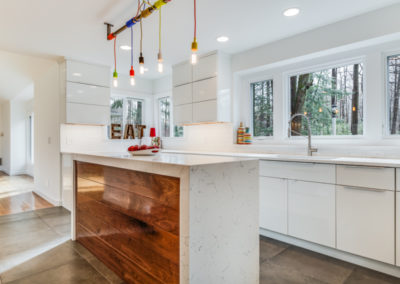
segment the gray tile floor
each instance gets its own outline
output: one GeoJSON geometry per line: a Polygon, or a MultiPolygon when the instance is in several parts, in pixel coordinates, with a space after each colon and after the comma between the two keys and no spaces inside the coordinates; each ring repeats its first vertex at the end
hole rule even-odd
{"type": "Polygon", "coordinates": [[[4,216],[0,216],[0,284],[12,283],[33,284],[55,283],[59,284],[84,283],[124,283],[82,246],[70,240],[70,212],[60,207],[50,208],[4,216]]]}
{"type": "MultiPolygon", "coordinates": [[[[60,207],[51,208],[5,216],[0,216],[0,284],[17,283],[41,284],[46,283],[66,284],[79,283],[123,283],[115,274],[106,267],[82,246],[69,240],[70,232],[70,215],[68,211],[60,207]]],[[[270,239],[261,237],[260,244],[260,284],[285,283],[352,283],[373,284],[386,283],[400,283],[400,279],[395,278],[328,257],[270,239]]]]}
{"type": "Polygon", "coordinates": [[[283,283],[313,283],[352,284],[356,283],[363,284],[369,284],[400,283],[400,279],[367,269],[323,255],[267,238],[261,237],[260,244],[260,283],[266,284],[283,283]]]}

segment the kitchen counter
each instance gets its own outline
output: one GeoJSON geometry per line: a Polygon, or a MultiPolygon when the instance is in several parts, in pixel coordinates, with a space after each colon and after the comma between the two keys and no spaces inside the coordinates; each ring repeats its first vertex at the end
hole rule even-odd
{"type": "Polygon", "coordinates": [[[122,278],[126,283],[227,283],[259,283],[259,220],[258,159],[243,157],[236,157],[209,155],[194,155],[178,153],[161,153],[155,156],[138,156],[134,157],[124,153],[62,153],[71,155],[74,162],[74,176],[73,237],[122,278]]]}
{"type": "Polygon", "coordinates": [[[344,165],[359,165],[379,167],[400,167],[400,159],[373,158],[355,157],[317,156],[296,155],[274,154],[251,153],[229,152],[212,152],[190,151],[168,150],[163,150],[163,153],[171,153],[182,154],[199,155],[228,157],[248,158],[264,160],[279,161],[297,162],[316,163],[339,164],[344,165]]]}

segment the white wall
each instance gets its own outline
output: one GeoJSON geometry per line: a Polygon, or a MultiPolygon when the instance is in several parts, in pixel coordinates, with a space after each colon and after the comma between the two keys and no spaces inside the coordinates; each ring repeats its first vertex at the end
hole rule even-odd
{"type": "Polygon", "coordinates": [[[60,204],[61,197],[60,190],[60,164],[60,140],[59,136],[60,126],[60,103],[59,66],[56,61],[47,60],[43,60],[42,64],[46,67],[34,80],[34,112],[35,116],[34,125],[34,152],[35,162],[34,173],[35,187],[38,194],[55,204],[60,204]]]}
{"type": "Polygon", "coordinates": [[[28,129],[27,116],[29,100],[33,98],[33,85],[29,85],[19,94],[15,98],[10,101],[10,123],[11,127],[10,140],[10,149],[9,147],[11,164],[10,169],[10,175],[27,174],[27,166],[28,154],[27,150],[28,138],[28,129]]]}
{"type": "Polygon", "coordinates": [[[2,170],[4,170],[8,175],[11,171],[10,166],[10,116],[10,103],[11,102],[7,101],[2,104],[2,112],[1,110],[2,118],[2,130],[3,134],[2,141],[2,170]]]}

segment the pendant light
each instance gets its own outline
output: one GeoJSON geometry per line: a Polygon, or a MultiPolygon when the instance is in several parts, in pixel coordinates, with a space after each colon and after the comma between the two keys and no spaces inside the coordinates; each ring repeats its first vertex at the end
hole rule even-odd
{"type": "Polygon", "coordinates": [[[158,71],[159,73],[163,73],[163,60],[161,50],[161,30],[162,24],[161,19],[161,8],[159,8],[159,44],[158,61],[158,71]]]}
{"type": "Polygon", "coordinates": [[[135,73],[133,67],[133,30],[131,26],[130,30],[131,28],[131,61],[130,78],[130,85],[133,86],[135,85],[135,77],[134,79],[135,73]]]}
{"type": "Polygon", "coordinates": [[[113,81],[113,85],[114,87],[118,87],[118,76],[116,64],[116,36],[114,39],[114,64],[113,81]]]}
{"type": "Polygon", "coordinates": [[[143,19],[140,19],[140,48],[139,65],[139,70],[140,74],[144,74],[145,70],[144,63],[144,59],[142,51],[143,35],[143,29],[142,25],[143,19]]]}
{"type": "Polygon", "coordinates": [[[196,7],[196,0],[194,0],[194,37],[193,41],[191,45],[191,52],[192,50],[191,58],[191,62],[192,64],[196,64],[197,62],[197,53],[198,49],[197,38],[197,24],[196,7]]]}

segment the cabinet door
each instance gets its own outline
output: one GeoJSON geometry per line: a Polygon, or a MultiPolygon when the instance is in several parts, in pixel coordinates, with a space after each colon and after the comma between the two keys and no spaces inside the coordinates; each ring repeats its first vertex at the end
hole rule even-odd
{"type": "Polygon", "coordinates": [[[173,102],[175,106],[178,105],[188,104],[192,103],[192,84],[190,83],[191,84],[187,84],[179,86],[173,88],[173,102]]]}
{"type": "Polygon", "coordinates": [[[108,87],[110,87],[111,77],[111,71],[109,67],[95,65],[89,64],[73,61],[67,61],[66,67],[67,69],[67,81],[87,84],[108,87]]]}
{"type": "Polygon", "coordinates": [[[192,108],[192,104],[186,104],[188,105],[183,105],[175,106],[174,109],[174,124],[176,125],[180,125],[190,123],[192,123],[192,115],[193,111],[192,108]]]}
{"type": "Polygon", "coordinates": [[[335,247],[335,185],[310,182],[306,182],[293,180],[289,180],[288,185],[288,235],[330,247],[335,247]]]}
{"type": "Polygon", "coordinates": [[[400,194],[398,191],[396,194],[396,216],[395,221],[396,219],[396,226],[395,224],[396,230],[396,265],[399,266],[400,266],[400,194]]]}
{"type": "Polygon", "coordinates": [[[337,248],[341,250],[365,257],[392,264],[394,264],[395,250],[395,195],[394,191],[379,190],[373,189],[343,186],[337,186],[337,248]]]}
{"type": "Polygon", "coordinates": [[[217,76],[217,58],[218,58],[217,54],[213,54],[203,57],[201,57],[196,65],[194,65],[193,70],[193,81],[197,81],[217,76]]]}
{"type": "Polygon", "coordinates": [[[67,82],[67,91],[66,102],[76,103],[89,104],[95,105],[110,106],[110,88],[96,86],[77,83],[71,82],[67,82]]]}
{"type": "Polygon", "coordinates": [[[109,124],[110,118],[110,106],[103,106],[91,105],[75,103],[66,103],[66,115],[67,123],[80,124],[88,124],[105,125],[109,124]]]}
{"type": "Polygon", "coordinates": [[[173,86],[177,86],[185,84],[193,82],[192,81],[192,65],[188,62],[186,62],[173,66],[173,86]]]}
{"type": "Polygon", "coordinates": [[[216,77],[204,80],[193,83],[193,102],[198,102],[210,100],[216,100],[217,98],[217,81],[216,77]]]}
{"type": "Polygon", "coordinates": [[[193,121],[194,123],[207,122],[216,122],[218,117],[217,112],[217,101],[215,100],[211,100],[213,101],[208,101],[196,103],[193,104],[193,121]]]}
{"type": "Polygon", "coordinates": [[[260,227],[266,229],[280,233],[287,234],[287,180],[285,179],[274,178],[260,177],[260,205],[259,203],[260,211],[260,227]]]}

